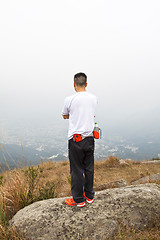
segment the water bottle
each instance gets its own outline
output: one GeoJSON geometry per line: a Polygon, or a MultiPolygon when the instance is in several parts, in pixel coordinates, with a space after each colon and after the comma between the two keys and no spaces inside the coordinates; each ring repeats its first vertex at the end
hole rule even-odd
{"type": "Polygon", "coordinates": [[[95,122],[94,129],[93,134],[94,132],[94,137],[95,139],[99,139],[100,137],[99,131],[99,127],[97,122],[95,122]]]}

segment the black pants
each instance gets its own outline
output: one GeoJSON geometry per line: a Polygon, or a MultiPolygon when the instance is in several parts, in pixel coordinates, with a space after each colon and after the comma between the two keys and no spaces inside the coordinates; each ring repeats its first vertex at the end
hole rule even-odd
{"type": "Polygon", "coordinates": [[[88,137],[83,140],[79,142],[76,142],[72,140],[74,139],[69,140],[69,157],[70,163],[71,183],[71,190],[73,198],[76,203],[79,203],[84,201],[84,192],[86,193],[85,194],[88,198],[93,199],[94,195],[93,185],[94,179],[94,138],[92,137],[88,137]]]}

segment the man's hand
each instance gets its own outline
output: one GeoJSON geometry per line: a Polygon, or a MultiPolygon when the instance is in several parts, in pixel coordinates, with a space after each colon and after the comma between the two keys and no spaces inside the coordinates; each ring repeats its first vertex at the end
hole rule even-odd
{"type": "Polygon", "coordinates": [[[63,115],[62,113],[62,117],[65,119],[69,119],[69,114],[67,115],[63,115]]]}

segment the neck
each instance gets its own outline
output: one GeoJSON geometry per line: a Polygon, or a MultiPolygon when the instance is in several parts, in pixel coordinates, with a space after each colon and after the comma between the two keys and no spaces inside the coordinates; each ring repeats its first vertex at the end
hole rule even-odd
{"type": "Polygon", "coordinates": [[[86,92],[86,88],[84,87],[77,87],[75,88],[76,92],[86,92]]]}

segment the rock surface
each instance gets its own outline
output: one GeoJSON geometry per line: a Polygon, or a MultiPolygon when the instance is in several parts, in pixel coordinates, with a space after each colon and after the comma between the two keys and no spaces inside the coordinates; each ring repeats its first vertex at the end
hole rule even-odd
{"type": "Polygon", "coordinates": [[[155,184],[145,184],[141,185],[137,185],[105,190],[100,192],[96,192],[94,204],[86,204],[86,206],[82,208],[66,206],[64,202],[65,198],[51,199],[37,202],[30,205],[19,211],[10,222],[10,224],[15,226],[25,235],[26,239],[36,240],[73,239],[79,240],[80,239],[99,239],[101,240],[111,238],[118,230],[119,222],[133,226],[138,229],[145,228],[149,223],[159,219],[160,217],[160,186],[155,184]]]}
{"type": "Polygon", "coordinates": [[[132,182],[133,185],[140,184],[148,183],[154,181],[160,181],[160,173],[156,173],[158,174],[154,174],[143,177],[137,180],[132,182]]]}
{"type": "Polygon", "coordinates": [[[118,188],[123,187],[128,185],[129,184],[125,181],[127,180],[121,179],[119,180],[107,183],[100,185],[95,188],[96,191],[99,191],[110,188],[118,188]]]}

